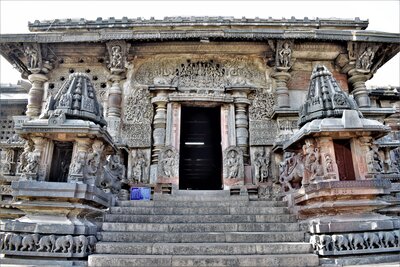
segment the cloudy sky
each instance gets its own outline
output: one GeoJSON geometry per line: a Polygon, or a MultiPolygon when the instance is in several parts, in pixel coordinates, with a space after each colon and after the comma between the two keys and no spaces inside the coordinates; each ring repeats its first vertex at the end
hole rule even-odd
{"type": "MultiPolygon", "coordinates": [[[[243,17],[278,18],[295,16],[297,18],[307,17],[312,18],[318,17],[323,18],[354,18],[369,19],[369,30],[400,33],[400,0],[384,1],[290,1],[75,1],[36,1],[0,0],[1,21],[0,34],[15,33],[28,33],[27,21],[42,20],[50,20],[58,18],[78,18],[95,19],[99,17],[107,18],[111,17],[120,18],[124,16],[132,18],[140,17],[147,18],[153,17],[160,18],[167,16],[233,16],[239,18],[243,17]]],[[[377,72],[367,85],[400,85],[400,55],[397,55],[377,72]]],[[[0,83],[16,83],[20,76],[3,57],[1,60],[0,83]]]]}

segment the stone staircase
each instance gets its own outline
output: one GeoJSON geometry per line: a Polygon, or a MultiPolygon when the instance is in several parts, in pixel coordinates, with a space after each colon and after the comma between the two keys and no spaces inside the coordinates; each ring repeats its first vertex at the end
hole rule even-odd
{"type": "Polygon", "coordinates": [[[154,195],[154,201],[120,201],[117,206],[111,208],[109,213],[105,215],[102,230],[99,234],[100,240],[96,247],[96,254],[89,256],[89,266],[318,266],[318,256],[311,253],[311,246],[303,241],[305,233],[301,231],[294,215],[289,214],[285,201],[249,201],[248,196],[229,196],[229,191],[180,191],[173,195],[154,195]]]}

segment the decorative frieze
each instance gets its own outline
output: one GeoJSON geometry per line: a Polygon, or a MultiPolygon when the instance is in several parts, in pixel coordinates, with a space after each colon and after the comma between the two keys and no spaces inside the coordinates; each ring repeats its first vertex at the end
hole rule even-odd
{"type": "Polygon", "coordinates": [[[400,251],[400,230],[394,230],[390,231],[370,232],[364,232],[331,234],[311,235],[310,242],[316,252],[320,255],[331,255],[362,254],[380,252],[391,252],[400,251]]]}
{"type": "Polygon", "coordinates": [[[23,234],[8,232],[4,233],[1,233],[0,246],[0,252],[6,255],[38,256],[59,257],[75,257],[73,258],[85,257],[94,252],[97,239],[95,236],[89,236],[81,235],[77,236],[67,235],[49,235],[33,233],[35,234],[23,234]]]}

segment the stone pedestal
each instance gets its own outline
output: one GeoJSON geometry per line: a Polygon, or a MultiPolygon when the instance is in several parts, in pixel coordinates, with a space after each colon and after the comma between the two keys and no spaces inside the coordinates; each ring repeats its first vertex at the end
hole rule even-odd
{"type": "Polygon", "coordinates": [[[95,220],[106,208],[112,206],[113,197],[94,186],[74,183],[57,183],[29,181],[14,181],[12,185],[14,201],[12,205],[24,211],[26,215],[18,219],[5,222],[1,225],[1,229],[8,238],[5,242],[2,252],[6,257],[10,256],[22,259],[34,256],[47,257],[60,260],[85,258],[89,254],[93,253],[95,244],[97,240],[96,235],[98,228],[95,220]]]}

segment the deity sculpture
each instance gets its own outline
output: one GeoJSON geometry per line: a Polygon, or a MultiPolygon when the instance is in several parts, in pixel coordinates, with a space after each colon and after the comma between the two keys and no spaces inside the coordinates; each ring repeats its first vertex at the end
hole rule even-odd
{"type": "Polygon", "coordinates": [[[376,146],[374,145],[372,146],[370,146],[369,150],[366,155],[366,159],[368,171],[370,173],[374,173],[379,172],[377,173],[383,172],[383,162],[376,146]]]}
{"type": "Polygon", "coordinates": [[[226,178],[237,178],[239,169],[239,161],[238,156],[236,151],[232,150],[228,153],[227,163],[228,173],[228,177],[226,178]]]}
{"type": "Polygon", "coordinates": [[[135,182],[142,182],[144,183],[148,182],[145,174],[145,170],[147,165],[147,162],[144,154],[143,151],[139,150],[137,150],[136,155],[133,159],[132,164],[132,177],[135,182]]]}
{"type": "Polygon", "coordinates": [[[170,178],[174,177],[175,161],[175,159],[173,155],[173,151],[169,149],[165,152],[165,156],[162,160],[161,165],[162,163],[162,169],[165,176],[170,178]]]}
{"type": "Polygon", "coordinates": [[[254,163],[255,171],[254,175],[256,180],[260,182],[267,182],[268,177],[269,173],[269,166],[270,156],[268,152],[265,156],[264,153],[264,151],[261,152],[256,152],[255,154],[255,158],[254,163]]]}
{"type": "Polygon", "coordinates": [[[279,52],[278,54],[279,62],[280,67],[289,68],[291,67],[291,59],[292,51],[288,42],[283,43],[283,47],[279,52]]]}
{"type": "Polygon", "coordinates": [[[38,51],[37,51],[30,45],[26,47],[25,52],[26,55],[28,59],[28,68],[33,69],[38,68],[38,51]]]}
{"type": "Polygon", "coordinates": [[[370,71],[370,69],[373,63],[373,59],[375,55],[375,52],[371,50],[373,49],[370,47],[368,47],[360,56],[358,59],[359,64],[358,68],[362,70],[363,71],[370,71]]]}

